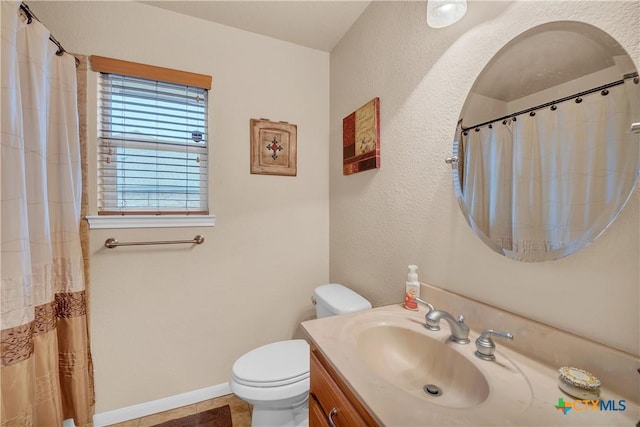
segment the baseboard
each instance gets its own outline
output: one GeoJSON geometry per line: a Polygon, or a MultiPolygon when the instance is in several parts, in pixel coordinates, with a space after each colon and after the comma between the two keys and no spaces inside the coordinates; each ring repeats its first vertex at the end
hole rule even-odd
{"type": "MultiPolygon", "coordinates": [[[[134,419],[169,410],[226,395],[231,393],[228,383],[225,383],[156,400],[105,412],[94,415],[94,427],[100,427],[105,426],[134,419]]],[[[63,427],[75,427],[73,420],[65,420],[63,427]]]]}

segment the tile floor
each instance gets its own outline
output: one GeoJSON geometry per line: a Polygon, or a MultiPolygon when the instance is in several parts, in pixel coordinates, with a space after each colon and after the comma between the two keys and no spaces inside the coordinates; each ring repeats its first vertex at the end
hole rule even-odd
{"type": "Polygon", "coordinates": [[[111,425],[110,427],[147,427],[178,418],[191,415],[228,404],[231,410],[233,427],[250,427],[251,423],[251,406],[237,397],[233,394],[229,394],[224,396],[163,412],[124,422],[111,425]]]}

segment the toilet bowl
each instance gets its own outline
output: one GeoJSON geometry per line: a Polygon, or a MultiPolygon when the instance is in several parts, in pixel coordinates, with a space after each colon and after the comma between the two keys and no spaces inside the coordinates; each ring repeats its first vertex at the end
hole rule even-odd
{"type": "MultiPolygon", "coordinates": [[[[310,383],[309,373],[310,369],[309,346],[305,340],[296,339],[271,343],[252,350],[237,359],[232,368],[232,377],[229,383],[231,391],[243,400],[253,405],[252,420],[252,427],[264,426],[285,427],[303,427],[308,425],[308,395],[310,383]]],[[[313,298],[316,305],[316,313],[318,318],[370,309],[372,305],[360,295],[339,284],[326,284],[315,289],[313,298]]]]}
{"type": "Polygon", "coordinates": [[[232,392],[245,401],[253,405],[252,426],[303,426],[308,420],[307,408],[309,385],[309,346],[306,341],[298,339],[271,343],[255,349],[241,356],[233,365],[230,385],[232,392]]]}

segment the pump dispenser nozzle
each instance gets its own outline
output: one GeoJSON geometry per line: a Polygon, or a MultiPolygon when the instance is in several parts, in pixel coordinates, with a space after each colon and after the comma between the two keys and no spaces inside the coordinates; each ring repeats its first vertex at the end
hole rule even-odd
{"type": "Polygon", "coordinates": [[[409,272],[407,278],[407,282],[411,282],[413,282],[411,283],[418,282],[417,268],[418,269],[417,265],[410,265],[408,266],[409,272]]]}

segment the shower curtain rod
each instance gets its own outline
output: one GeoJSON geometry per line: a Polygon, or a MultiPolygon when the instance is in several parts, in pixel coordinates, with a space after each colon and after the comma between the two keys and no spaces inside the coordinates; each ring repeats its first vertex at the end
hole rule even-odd
{"type": "Polygon", "coordinates": [[[603,91],[602,95],[606,95],[609,93],[606,89],[623,84],[624,84],[627,79],[633,78],[636,85],[640,82],[638,72],[632,72],[624,75],[622,79],[597,87],[562,98],[522,110],[505,116],[468,127],[461,126],[462,131],[466,132],[471,129],[478,131],[480,127],[494,123],[494,122],[503,121],[510,118],[514,118],[519,115],[527,113],[531,113],[531,115],[535,115],[534,111],[551,106],[553,111],[555,108],[555,104],[561,103],[575,98],[577,103],[581,102],[580,97],[599,91],[603,91]]]}
{"type": "MultiPolygon", "coordinates": [[[[21,1],[20,8],[27,17],[27,25],[32,23],[33,18],[40,22],[42,22],[31,10],[27,4],[21,1]]],[[[55,44],[58,48],[56,55],[61,56],[65,53],[68,53],[63,47],[59,41],[50,33],[49,40],[55,44]]],[[[76,65],[79,65],[79,60],[74,57],[76,61],[76,65]]]]}

